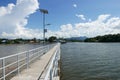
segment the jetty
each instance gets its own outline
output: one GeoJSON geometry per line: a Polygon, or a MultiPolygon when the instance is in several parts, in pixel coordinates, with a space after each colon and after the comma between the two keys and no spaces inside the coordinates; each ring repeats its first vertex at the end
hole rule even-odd
{"type": "Polygon", "coordinates": [[[60,43],[58,43],[56,44],[49,45],[38,47],[40,48],[37,48],[27,51],[20,53],[19,53],[12,55],[6,57],[0,58],[1,63],[0,70],[0,80],[60,80],[60,68],[59,64],[60,56],[60,43]]]}

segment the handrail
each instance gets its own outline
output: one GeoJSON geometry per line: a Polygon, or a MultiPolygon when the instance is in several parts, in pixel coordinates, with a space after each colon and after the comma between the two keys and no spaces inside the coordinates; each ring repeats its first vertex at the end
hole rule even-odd
{"type": "Polygon", "coordinates": [[[60,57],[60,43],[58,43],[57,47],[54,53],[51,57],[48,63],[45,68],[42,72],[38,79],[39,80],[49,80],[47,79],[52,80],[53,80],[53,78],[58,76],[57,72],[58,74],[58,64],[60,57]],[[43,77],[42,75],[46,72],[46,73],[43,77]]]}
{"type": "Polygon", "coordinates": [[[5,59],[10,57],[14,57],[14,56],[22,54],[28,52],[26,51],[23,52],[11,55],[4,57],[0,58],[0,60],[5,59]]]}
{"type": "Polygon", "coordinates": [[[28,69],[30,64],[32,64],[30,63],[40,57],[45,53],[52,47],[55,45],[45,45],[47,46],[42,46],[37,48],[22,52],[15,54],[0,58],[0,60],[2,63],[0,67],[0,80],[3,79],[1,80],[6,80],[6,78],[12,74],[14,72],[17,74],[19,74],[21,69],[25,67],[28,69]],[[15,59],[17,59],[13,61],[9,61],[7,60],[12,60],[15,59]],[[10,64],[7,64],[8,63],[10,64]]]}
{"type": "MultiPolygon", "coordinates": [[[[4,57],[0,58],[0,60],[4,58],[5,59],[6,58],[13,57],[17,55],[23,54],[29,51],[23,51],[25,52],[22,52],[15,54],[4,57]]],[[[30,51],[33,51],[37,49],[43,48],[49,46],[47,45],[45,46],[41,46],[37,48],[29,50],[30,51]]]]}

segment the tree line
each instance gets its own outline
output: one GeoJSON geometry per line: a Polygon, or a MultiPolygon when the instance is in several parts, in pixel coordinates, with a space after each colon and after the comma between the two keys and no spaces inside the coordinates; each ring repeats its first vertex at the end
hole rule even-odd
{"type": "Polygon", "coordinates": [[[99,36],[91,38],[88,38],[83,41],[86,42],[120,42],[120,34],[107,34],[109,35],[99,36]]]}
{"type": "MultiPolygon", "coordinates": [[[[0,44],[20,44],[33,43],[43,43],[43,39],[35,39],[37,38],[29,39],[24,39],[20,38],[14,39],[0,38],[0,44]]],[[[50,42],[48,43],[56,42],[57,38],[54,36],[52,36],[47,39],[46,37],[45,41],[46,43],[50,42]]]]}

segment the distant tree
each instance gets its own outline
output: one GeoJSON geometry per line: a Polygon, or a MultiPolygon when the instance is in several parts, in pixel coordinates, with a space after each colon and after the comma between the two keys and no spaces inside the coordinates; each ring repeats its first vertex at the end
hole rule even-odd
{"type": "Polygon", "coordinates": [[[110,35],[99,36],[91,38],[88,38],[83,41],[88,42],[120,42],[120,34],[108,34],[110,35]]]}
{"type": "Polygon", "coordinates": [[[18,39],[15,39],[14,42],[15,44],[19,44],[20,43],[18,39]]]}
{"type": "Polygon", "coordinates": [[[0,45],[2,43],[2,39],[0,39],[0,45]]]}
{"type": "Polygon", "coordinates": [[[36,44],[37,40],[36,38],[35,38],[32,39],[36,44]]]}
{"type": "Polygon", "coordinates": [[[98,40],[94,38],[88,38],[83,41],[85,42],[98,42],[98,40]]]}
{"type": "Polygon", "coordinates": [[[58,39],[54,36],[50,36],[52,37],[49,37],[48,41],[51,42],[55,42],[56,39],[58,39]]]}

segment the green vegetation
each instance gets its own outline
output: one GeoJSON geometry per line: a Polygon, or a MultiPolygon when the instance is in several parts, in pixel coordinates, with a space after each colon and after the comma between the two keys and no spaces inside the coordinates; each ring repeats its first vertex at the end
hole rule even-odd
{"type": "Polygon", "coordinates": [[[0,44],[20,44],[33,43],[40,43],[40,39],[32,38],[34,39],[24,39],[20,38],[16,39],[9,39],[1,38],[0,40],[0,44]]]}
{"type": "Polygon", "coordinates": [[[91,38],[88,38],[83,41],[86,42],[120,42],[120,34],[108,34],[110,35],[99,36],[91,38]]]}
{"type": "Polygon", "coordinates": [[[52,42],[56,42],[57,38],[54,36],[50,36],[52,37],[49,37],[48,41],[51,43],[52,42]]]}
{"type": "Polygon", "coordinates": [[[77,40],[74,39],[70,40],[65,40],[68,42],[83,42],[83,40],[77,40]]]}
{"type": "MultiPolygon", "coordinates": [[[[70,42],[120,42],[120,34],[108,34],[110,35],[99,36],[91,38],[87,38],[84,40],[82,40],[78,38],[79,39],[75,38],[71,38],[69,39],[65,38],[67,39],[61,38],[57,39],[57,37],[53,36],[52,36],[47,39],[46,37],[46,42],[52,43],[55,42],[59,42],[63,43],[70,42]]],[[[44,40],[36,39],[37,38],[29,39],[24,39],[20,38],[16,39],[10,39],[0,38],[0,44],[19,44],[34,43],[42,43],[43,41],[44,40]]]]}

